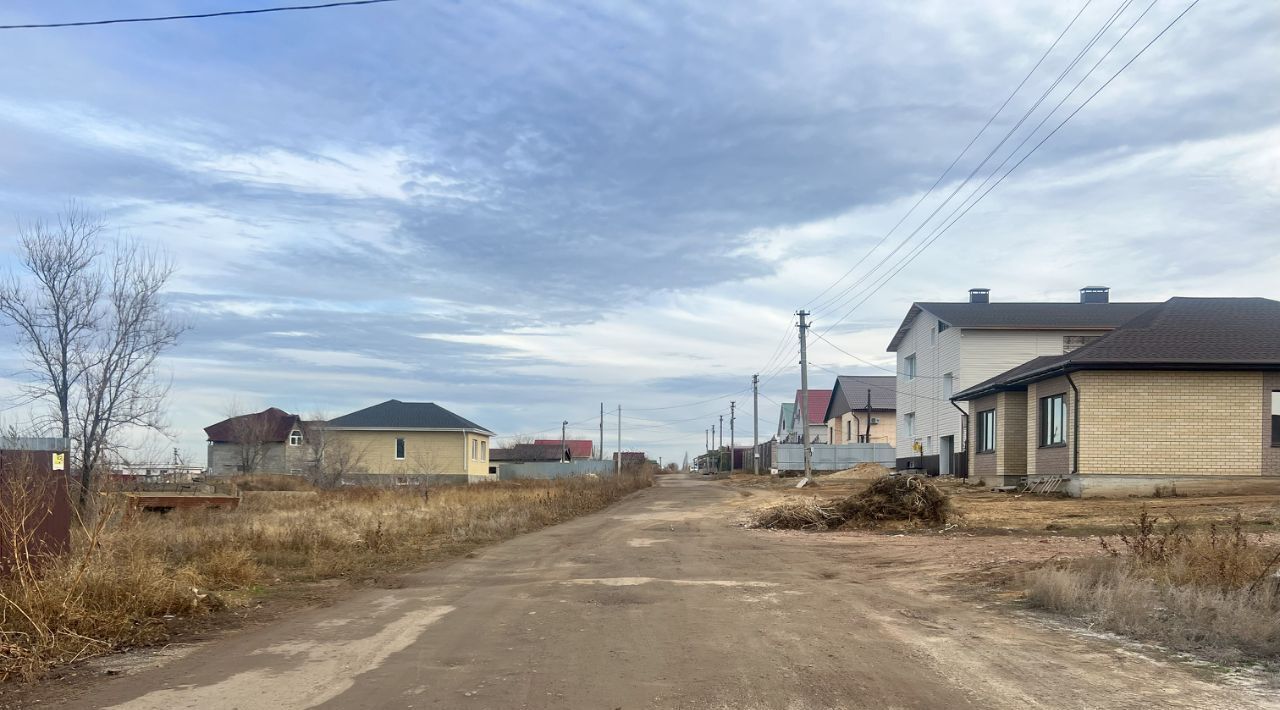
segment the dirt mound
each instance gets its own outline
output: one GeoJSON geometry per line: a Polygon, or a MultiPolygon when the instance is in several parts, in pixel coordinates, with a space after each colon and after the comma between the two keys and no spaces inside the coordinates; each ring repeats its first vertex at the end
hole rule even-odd
{"type": "Polygon", "coordinates": [[[888,475],[890,471],[885,467],[879,464],[872,462],[863,462],[851,468],[836,472],[822,477],[823,479],[842,480],[871,480],[883,477],[888,475]]]}
{"type": "Polygon", "coordinates": [[[790,500],[759,511],[747,525],[752,528],[811,530],[822,530],[875,527],[890,522],[904,522],[912,524],[943,525],[955,513],[949,496],[936,486],[920,476],[884,476],[873,481],[867,489],[845,498],[825,501],[810,498],[790,500]]]}

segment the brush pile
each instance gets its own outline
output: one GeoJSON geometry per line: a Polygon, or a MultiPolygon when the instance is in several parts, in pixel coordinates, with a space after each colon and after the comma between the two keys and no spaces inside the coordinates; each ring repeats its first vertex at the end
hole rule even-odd
{"type": "Polygon", "coordinates": [[[947,494],[920,476],[884,477],[874,480],[866,490],[842,499],[823,501],[811,498],[790,500],[759,511],[747,525],[752,528],[807,530],[824,530],[878,527],[887,523],[904,523],[918,525],[945,525],[954,514],[954,509],[947,494]]]}

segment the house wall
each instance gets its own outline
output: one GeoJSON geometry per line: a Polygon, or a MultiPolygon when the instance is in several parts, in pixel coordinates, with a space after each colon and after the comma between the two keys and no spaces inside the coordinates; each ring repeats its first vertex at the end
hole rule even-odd
{"type": "MultiPolygon", "coordinates": [[[[827,422],[828,429],[833,430],[834,438],[830,439],[829,443],[834,444],[857,443],[859,435],[866,432],[866,413],[864,409],[856,412],[848,412],[838,417],[834,417],[827,422]],[[852,425],[853,438],[845,436],[852,425]]],[[[878,418],[880,423],[871,425],[871,443],[887,443],[895,446],[896,419],[894,410],[872,410],[870,415],[874,418],[878,418]]]]}
{"type": "Polygon", "coordinates": [[[1270,414],[1260,393],[1266,390],[1262,373],[1252,372],[1086,371],[1072,375],[1081,391],[1079,462],[1080,474],[1219,475],[1261,475],[1264,451],[1260,422],[1270,414]]]}
{"type": "Polygon", "coordinates": [[[1264,373],[1263,378],[1263,416],[1262,447],[1262,476],[1280,476],[1280,447],[1271,441],[1271,414],[1280,414],[1280,412],[1271,412],[1271,392],[1280,390],[1280,373],[1264,373]]]}
{"type": "Polygon", "coordinates": [[[1026,421],[1025,425],[1027,458],[1026,470],[1029,475],[1068,475],[1071,471],[1071,461],[1072,443],[1074,435],[1073,427],[1075,403],[1074,394],[1065,376],[1030,384],[1026,393],[1026,421]],[[1039,398],[1063,393],[1067,416],[1065,424],[1066,444],[1061,446],[1041,447],[1039,443],[1041,439],[1039,409],[1039,398]]]}
{"type": "MultiPolygon", "coordinates": [[[[253,473],[268,474],[297,474],[302,472],[304,466],[307,446],[290,446],[286,443],[275,442],[263,445],[265,449],[260,462],[253,473]]],[[[210,474],[219,475],[232,475],[243,472],[239,468],[241,464],[241,447],[235,444],[209,442],[207,454],[207,466],[210,474]]]]}
{"type": "Polygon", "coordinates": [[[900,432],[903,414],[916,412],[915,436],[909,440],[902,436],[897,442],[897,454],[900,459],[914,456],[912,445],[917,439],[924,447],[926,456],[937,455],[940,436],[954,435],[957,449],[963,445],[962,415],[943,395],[943,374],[953,373],[952,394],[984,381],[1038,356],[1063,354],[1065,336],[1093,336],[1105,334],[1107,330],[992,330],[952,327],[930,336],[937,326],[937,317],[923,311],[913,323],[897,350],[897,422],[900,432]],[[917,377],[910,381],[903,375],[906,357],[914,353],[917,357],[917,377]]]}
{"type": "MultiPolygon", "coordinates": [[[[969,402],[969,426],[968,439],[971,445],[969,449],[970,469],[970,480],[976,482],[981,479],[985,484],[994,484],[997,473],[997,452],[985,453],[978,453],[978,424],[977,413],[991,409],[997,409],[997,420],[999,416],[997,405],[997,396],[993,394],[969,402]]],[[[999,434],[999,427],[997,422],[997,437],[999,434]]]]}
{"type": "Polygon", "coordinates": [[[357,457],[357,462],[350,473],[404,476],[408,475],[453,474],[488,475],[488,453],[474,460],[471,455],[471,441],[482,440],[488,445],[490,437],[467,432],[449,431],[347,430],[331,430],[330,434],[351,446],[357,457]],[[405,439],[405,456],[402,461],[395,458],[395,440],[401,437],[405,439]]]}
{"type": "Polygon", "coordinates": [[[981,479],[985,484],[1004,485],[1015,483],[1027,474],[1027,401],[1024,391],[995,393],[969,403],[969,439],[972,445],[969,453],[970,465],[970,479],[974,481],[981,479]],[[995,408],[996,428],[995,452],[978,453],[978,413],[995,408]]]}

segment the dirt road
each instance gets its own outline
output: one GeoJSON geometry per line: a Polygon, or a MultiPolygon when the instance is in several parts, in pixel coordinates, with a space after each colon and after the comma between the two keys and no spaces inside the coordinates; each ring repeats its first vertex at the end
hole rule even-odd
{"type": "Polygon", "coordinates": [[[475,557],[404,578],[402,589],[367,590],[330,607],[304,611],[274,624],[204,644],[158,667],[108,679],[48,707],[150,710],[189,708],[495,708],[774,708],[794,710],[825,708],[1265,708],[1263,693],[1220,684],[1204,671],[1125,650],[1109,642],[1049,628],[1043,624],[941,595],[918,538],[898,549],[893,538],[862,536],[862,542],[740,529],[735,523],[745,497],[715,482],[667,477],[611,509],[484,550],[475,557]]]}

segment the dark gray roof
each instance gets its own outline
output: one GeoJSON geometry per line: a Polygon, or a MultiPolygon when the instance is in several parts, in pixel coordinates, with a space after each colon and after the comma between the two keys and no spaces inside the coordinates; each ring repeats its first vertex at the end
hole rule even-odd
{"type": "Polygon", "coordinates": [[[1003,302],[983,303],[954,302],[918,302],[913,304],[887,348],[888,352],[896,352],[918,314],[927,311],[953,327],[988,329],[1051,329],[1106,330],[1113,329],[1159,304],[1147,302],[1113,303],[1080,303],[1076,302],[1054,303],[1003,302]]]}
{"type": "Polygon", "coordinates": [[[868,389],[871,394],[871,409],[876,410],[896,410],[896,377],[892,375],[885,376],[838,376],[824,419],[829,420],[853,410],[861,410],[866,408],[868,389]]]}
{"type": "Polygon", "coordinates": [[[431,402],[403,402],[394,399],[339,417],[328,422],[329,427],[340,428],[389,429],[424,429],[457,430],[466,429],[493,434],[488,430],[431,402]]]}
{"type": "Polygon", "coordinates": [[[956,395],[955,399],[971,399],[991,391],[1019,388],[1028,383],[1066,372],[1085,369],[1280,369],[1280,302],[1263,298],[1197,298],[1175,297],[1139,315],[1112,332],[1085,346],[1064,355],[1037,358],[956,395]]]}

